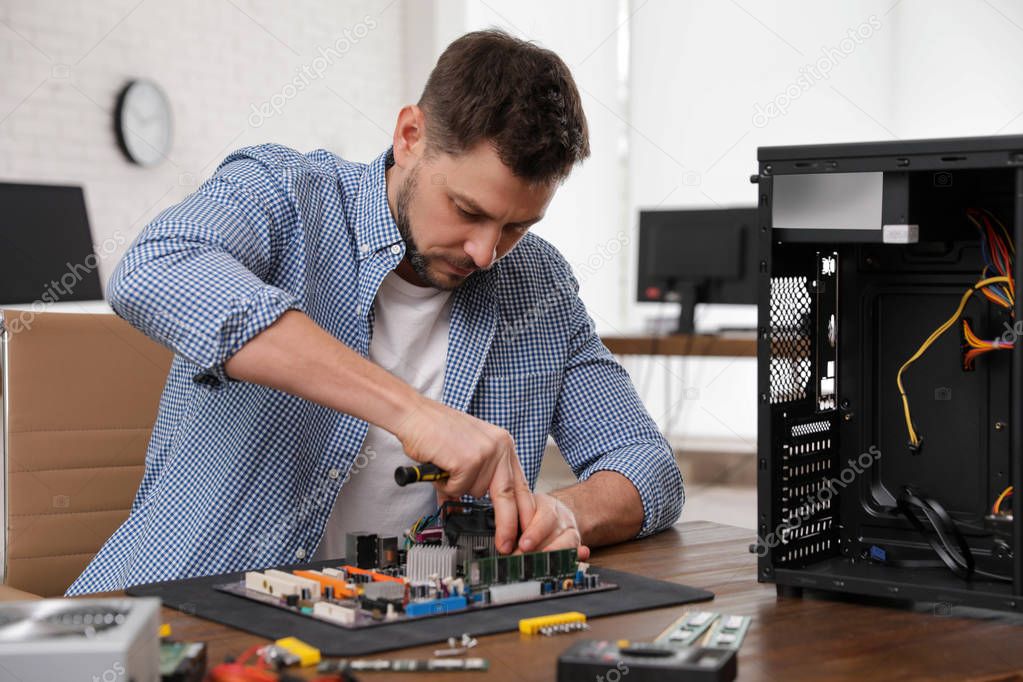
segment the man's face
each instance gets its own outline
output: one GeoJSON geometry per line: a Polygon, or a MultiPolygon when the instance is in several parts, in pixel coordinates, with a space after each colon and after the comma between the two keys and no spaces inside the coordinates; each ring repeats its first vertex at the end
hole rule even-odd
{"type": "Polygon", "coordinates": [[[506,167],[490,144],[485,142],[456,157],[442,153],[427,155],[419,159],[399,183],[394,217],[406,245],[406,257],[397,270],[407,279],[414,278],[420,284],[447,290],[456,288],[476,270],[486,269],[510,251],[526,233],[531,225],[541,219],[555,191],[556,185],[535,185],[518,178],[506,167]]]}

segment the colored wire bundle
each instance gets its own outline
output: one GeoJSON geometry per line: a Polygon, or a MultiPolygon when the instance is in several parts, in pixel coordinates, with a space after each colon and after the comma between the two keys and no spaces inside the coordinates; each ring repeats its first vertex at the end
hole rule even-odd
{"type": "MultiPolygon", "coordinates": [[[[982,279],[993,273],[1010,278],[1006,284],[987,287],[982,292],[988,300],[1012,312],[1015,304],[1013,266],[1015,253],[1013,241],[1005,227],[996,217],[988,212],[975,209],[968,209],[967,216],[981,234],[981,252],[985,263],[982,279]]],[[[1013,340],[997,339],[987,340],[979,337],[970,326],[968,322],[963,320],[963,335],[967,349],[962,361],[965,369],[973,369],[976,357],[992,351],[1012,349],[1015,345],[1013,340]]]]}
{"type": "Polygon", "coordinates": [[[981,233],[981,251],[985,266],[981,274],[982,279],[994,274],[1010,278],[1004,286],[994,286],[984,290],[984,294],[991,302],[1013,311],[1014,301],[1013,262],[1015,253],[1013,240],[1004,225],[992,214],[985,210],[967,209],[967,217],[981,233]]]}
{"type": "MultiPolygon", "coordinates": [[[[980,233],[982,254],[984,265],[980,280],[964,293],[954,314],[925,340],[918,349],[900,368],[897,374],[897,384],[903,407],[910,449],[917,452],[922,444],[922,436],[918,433],[912,420],[909,402],[903,381],[904,372],[929,349],[928,348],[960,319],[966,306],[973,294],[979,291],[990,301],[1012,312],[1015,304],[1015,296],[1013,272],[1015,251],[1013,241],[1006,227],[988,210],[967,209],[967,217],[980,233]]],[[[971,369],[976,358],[987,352],[1014,347],[1013,342],[981,339],[965,319],[962,324],[963,335],[968,349],[963,358],[964,368],[971,369]]]]}
{"type": "Polygon", "coordinates": [[[421,517],[409,528],[405,540],[405,547],[408,548],[415,544],[415,536],[430,525],[439,517],[441,510],[440,506],[436,511],[429,515],[421,517]]]}
{"type": "Polygon", "coordinates": [[[962,319],[962,326],[963,338],[968,349],[963,356],[963,365],[965,370],[973,369],[977,357],[991,351],[1011,349],[1015,347],[1015,342],[999,339],[986,340],[978,337],[971,327],[968,320],[962,319]]]}

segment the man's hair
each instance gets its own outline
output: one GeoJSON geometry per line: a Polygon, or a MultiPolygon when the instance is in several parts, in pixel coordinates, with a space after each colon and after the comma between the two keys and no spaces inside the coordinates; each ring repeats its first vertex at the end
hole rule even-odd
{"type": "Polygon", "coordinates": [[[493,145],[503,163],[517,176],[531,182],[545,184],[563,180],[575,164],[589,156],[588,129],[579,94],[569,69],[555,53],[497,30],[470,32],[451,43],[443,53],[431,73],[418,104],[426,118],[428,150],[457,155],[485,140],[493,145]]]}

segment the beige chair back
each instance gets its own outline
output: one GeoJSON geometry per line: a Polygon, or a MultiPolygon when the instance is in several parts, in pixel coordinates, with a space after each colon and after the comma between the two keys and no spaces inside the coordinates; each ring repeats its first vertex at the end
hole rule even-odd
{"type": "Polygon", "coordinates": [[[3,310],[3,331],[0,340],[3,418],[2,507],[5,518],[2,551],[3,584],[43,596],[60,596],[79,574],[114,530],[125,520],[142,475],[145,453],[173,353],[110,314],[35,313],[3,310]]]}

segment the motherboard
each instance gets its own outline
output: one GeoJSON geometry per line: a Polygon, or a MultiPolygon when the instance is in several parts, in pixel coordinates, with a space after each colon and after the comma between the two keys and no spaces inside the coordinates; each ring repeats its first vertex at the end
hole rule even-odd
{"type": "Polygon", "coordinates": [[[495,523],[492,507],[466,502],[446,501],[434,514],[418,519],[401,538],[383,536],[367,532],[346,535],[346,559],[301,569],[248,571],[242,580],[214,586],[218,590],[352,630],[429,617],[616,589],[615,584],[604,581],[571,549],[504,555],[496,553],[494,538],[495,523]]]}

